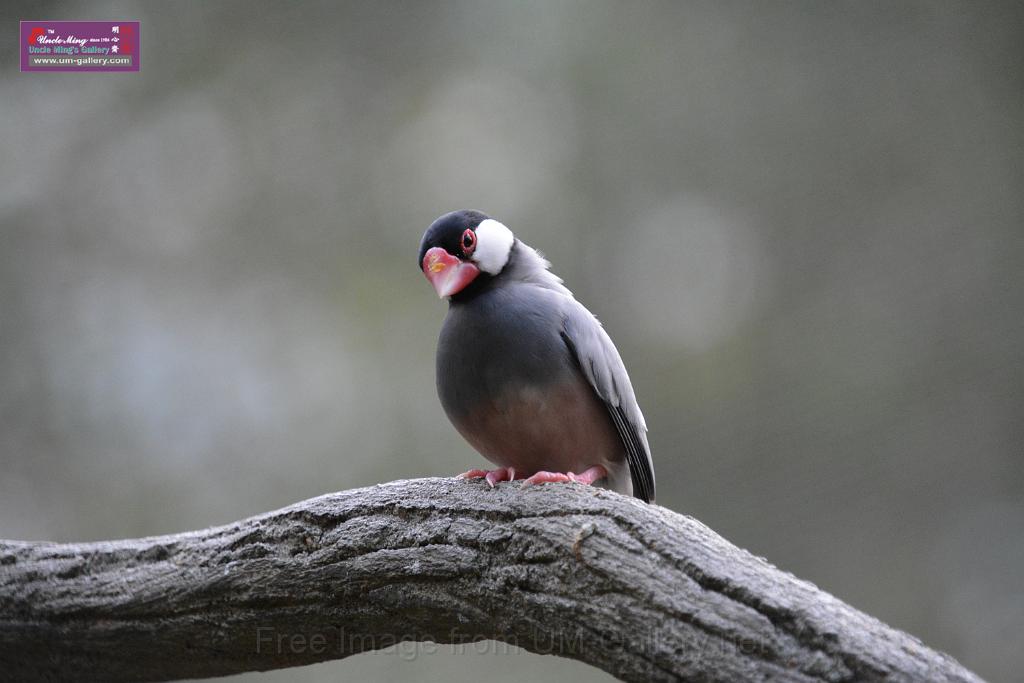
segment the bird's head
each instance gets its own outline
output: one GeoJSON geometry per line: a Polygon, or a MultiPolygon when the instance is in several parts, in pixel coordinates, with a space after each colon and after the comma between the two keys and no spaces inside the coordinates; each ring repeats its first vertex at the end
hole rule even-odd
{"type": "Polygon", "coordinates": [[[418,264],[440,298],[456,295],[482,275],[492,277],[498,275],[509,261],[515,239],[511,231],[504,225],[480,212],[471,210],[461,210],[446,214],[435,220],[425,233],[420,244],[418,264]]]}

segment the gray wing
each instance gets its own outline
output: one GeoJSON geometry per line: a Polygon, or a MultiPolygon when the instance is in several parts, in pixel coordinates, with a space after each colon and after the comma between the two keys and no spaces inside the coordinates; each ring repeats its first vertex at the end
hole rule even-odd
{"type": "Polygon", "coordinates": [[[597,318],[573,298],[563,321],[562,337],[575,356],[581,370],[597,394],[606,405],[625,448],[635,496],[647,502],[655,502],[655,479],[651,455],[646,434],[647,428],[638,404],[625,367],[615,346],[597,318]]]}

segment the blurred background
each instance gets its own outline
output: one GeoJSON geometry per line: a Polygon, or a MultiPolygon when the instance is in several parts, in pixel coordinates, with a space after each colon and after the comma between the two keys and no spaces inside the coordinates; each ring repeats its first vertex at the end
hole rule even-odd
{"type": "MultiPolygon", "coordinates": [[[[534,0],[525,2],[198,3],[6,2],[0,42],[0,537],[70,541],[162,534],[223,523],[327,492],[402,478],[453,474],[483,463],[447,423],[434,393],[433,356],[444,309],[414,263],[420,236],[437,214],[464,207],[486,210],[547,255],[578,297],[603,320],[625,359],[650,427],[662,506],[696,517],[738,544],[958,659],[981,675],[1006,681],[1019,675],[1024,613],[1024,181],[1024,10],[1020,3],[916,2],[633,3],[534,0]],[[139,74],[19,74],[15,25],[20,18],[141,20],[142,68],[139,74]]],[[[371,654],[299,670],[242,676],[236,680],[595,680],[599,672],[576,662],[527,654],[451,654],[371,654]]]]}

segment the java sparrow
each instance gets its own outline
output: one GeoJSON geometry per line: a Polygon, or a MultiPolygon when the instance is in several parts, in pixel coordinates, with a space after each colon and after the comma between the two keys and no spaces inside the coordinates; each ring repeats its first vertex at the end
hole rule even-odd
{"type": "Polygon", "coordinates": [[[440,216],[426,231],[420,243],[418,265],[439,296],[450,302],[439,338],[436,359],[437,390],[445,412],[459,433],[498,469],[490,471],[474,469],[460,476],[468,478],[484,477],[490,485],[507,480],[524,479],[523,485],[571,481],[588,484],[602,479],[607,487],[652,503],[655,497],[655,481],[646,425],[618,351],[596,317],[574,298],[541,254],[515,237],[505,225],[478,211],[460,210],[440,216]]]}

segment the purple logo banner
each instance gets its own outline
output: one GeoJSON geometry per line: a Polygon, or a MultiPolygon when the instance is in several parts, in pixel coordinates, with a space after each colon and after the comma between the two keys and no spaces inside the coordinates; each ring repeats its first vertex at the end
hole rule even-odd
{"type": "Polygon", "coordinates": [[[20,61],[21,71],[98,72],[138,72],[140,67],[140,23],[136,21],[20,21],[20,61]]]}

